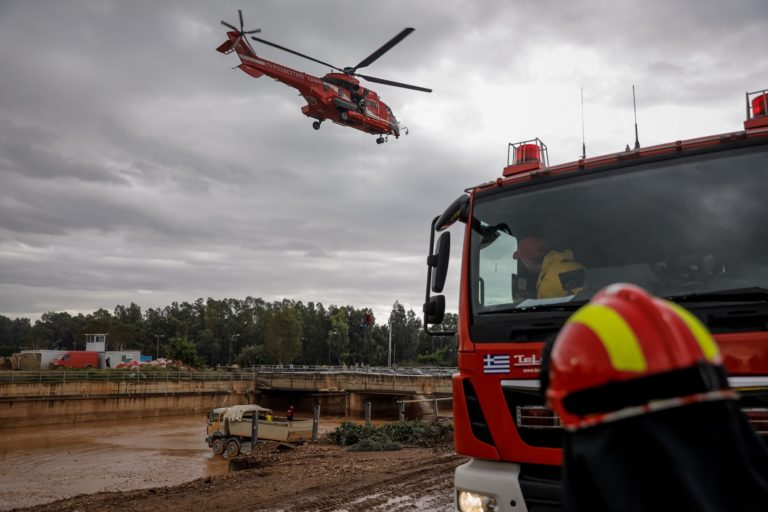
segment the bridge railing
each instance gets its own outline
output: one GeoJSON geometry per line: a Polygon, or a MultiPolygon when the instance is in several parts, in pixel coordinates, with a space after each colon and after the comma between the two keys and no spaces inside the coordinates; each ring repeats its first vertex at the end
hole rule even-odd
{"type": "Polygon", "coordinates": [[[450,376],[457,372],[457,368],[453,367],[398,367],[356,366],[294,365],[261,365],[248,368],[247,371],[252,372],[257,374],[262,373],[277,374],[282,373],[305,374],[334,374],[373,375],[416,376],[450,376]]]}
{"type": "Polygon", "coordinates": [[[433,376],[451,377],[458,369],[447,367],[396,367],[336,366],[282,365],[262,365],[244,369],[225,371],[163,371],[159,372],[122,370],[118,369],[59,370],[21,371],[12,370],[0,371],[0,384],[27,383],[53,384],[80,381],[144,382],[161,381],[175,382],[188,381],[253,381],[261,374],[290,374],[303,375],[330,374],[396,376],[433,376]]]}

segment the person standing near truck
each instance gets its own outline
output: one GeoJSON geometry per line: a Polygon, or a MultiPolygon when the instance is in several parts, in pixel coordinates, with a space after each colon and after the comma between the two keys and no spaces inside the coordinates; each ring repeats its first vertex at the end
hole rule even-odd
{"type": "Polygon", "coordinates": [[[700,510],[746,512],[764,511],[768,502],[768,450],[739,409],[736,393],[729,387],[718,346],[704,325],[695,316],[677,304],[657,299],[635,285],[615,284],[603,289],[585,306],[572,315],[560,331],[544,363],[547,405],[559,415],[565,429],[563,469],[563,498],[567,512],[597,511],[700,510]]]}
{"type": "Polygon", "coordinates": [[[288,422],[293,422],[294,418],[294,406],[290,405],[287,411],[286,417],[288,422]]]}

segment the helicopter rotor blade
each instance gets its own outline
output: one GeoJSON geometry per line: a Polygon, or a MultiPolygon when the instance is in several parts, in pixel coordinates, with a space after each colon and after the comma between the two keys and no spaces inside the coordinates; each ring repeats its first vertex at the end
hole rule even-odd
{"type": "Polygon", "coordinates": [[[324,65],[344,73],[344,70],[320,60],[316,59],[295,51],[274,43],[265,40],[251,35],[251,39],[262,43],[282,50],[295,55],[315,62],[324,65]]]}
{"type": "Polygon", "coordinates": [[[356,66],[351,69],[352,73],[353,73],[359,68],[365,67],[369,65],[379,58],[415,30],[414,28],[406,28],[362,61],[356,66]]]}
{"type": "Polygon", "coordinates": [[[222,20],[221,23],[223,25],[231,29],[236,32],[240,32],[237,28],[230,24],[222,20]]]}
{"type": "Polygon", "coordinates": [[[403,88],[424,92],[432,92],[432,89],[430,89],[418,86],[402,83],[379,78],[360,74],[355,75],[360,77],[371,82],[403,88]]]}
{"type": "Polygon", "coordinates": [[[229,23],[222,20],[221,24],[234,31],[239,33],[239,37],[244,37],[246,34],[261,33],[261,28],[248,31],[244,31],[244,23],[243,19],[242,10],[238,10],[238,15],[240,23],[240,27],[239,29],[229,23]]]}

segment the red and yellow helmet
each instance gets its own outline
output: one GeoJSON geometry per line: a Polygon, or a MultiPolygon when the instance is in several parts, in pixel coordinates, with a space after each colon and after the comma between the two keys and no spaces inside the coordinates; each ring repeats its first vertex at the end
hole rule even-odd
{"type": "Polygon", "coordinates": [[[546,393],[548,405],[560,416],[566,428],[574,429],[647,412],[656,408],[677,406],[693,401],[731,397],[717,344],[702,323],[692,314],[677,304],[653,297],[641,288],[628,284],[614,284],[600,291],[590,302],[571,316],[556,338],[549,361],[549,384],[546,393]]]}

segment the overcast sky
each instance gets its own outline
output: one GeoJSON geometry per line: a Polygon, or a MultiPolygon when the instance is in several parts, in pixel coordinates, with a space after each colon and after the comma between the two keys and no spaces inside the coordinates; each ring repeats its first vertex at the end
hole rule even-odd
{"type": "MultiPolygon", "coordinates": [[[[636,85],[640,142],[644,146],[743,128],[744,92],[768,88],[768,4],[765,0],[563,1],[389,0],[385,2],[283,0],[248,2],[63,0],[47,1],[0,1],[0,315],[36,319],[46,311],[89,312],[135,301],[143,309],[202,298],[283,298],[373,308],[382,323],[396,298],[420,314],[424,291],[429,222],[466,188],[498,177],[507,161],[507,143],[537,137],[548,145],[551,164],[573,161],[581,152],[580,87],[584,88],[587,156],[615,152],[634,142],[632,85],[636,85]],[[354,65],[407,26],[417,30],[363,72],[435,89],[429,94],[370,83],[411,133],[379,146],[373,136],[326,122],[317,133],[300,110],[305,101],[293,90],[266,77],[255,80],[236,68],[238,58],[214,51],[226,39],[222,19],[236,24],[238,7],[244,10],[246,29],[262,28],[261,37],[341,67],[354,65]]],[[[330,71],[323,66],[260,44],[254,48],[260,56],[318,76],[330,71]]],[[[447,289],[449,309],[457,309],[458,261],[455,250],[447,289]]],[[[462,230],[453,228],[455,242],[462,230]]]]}

